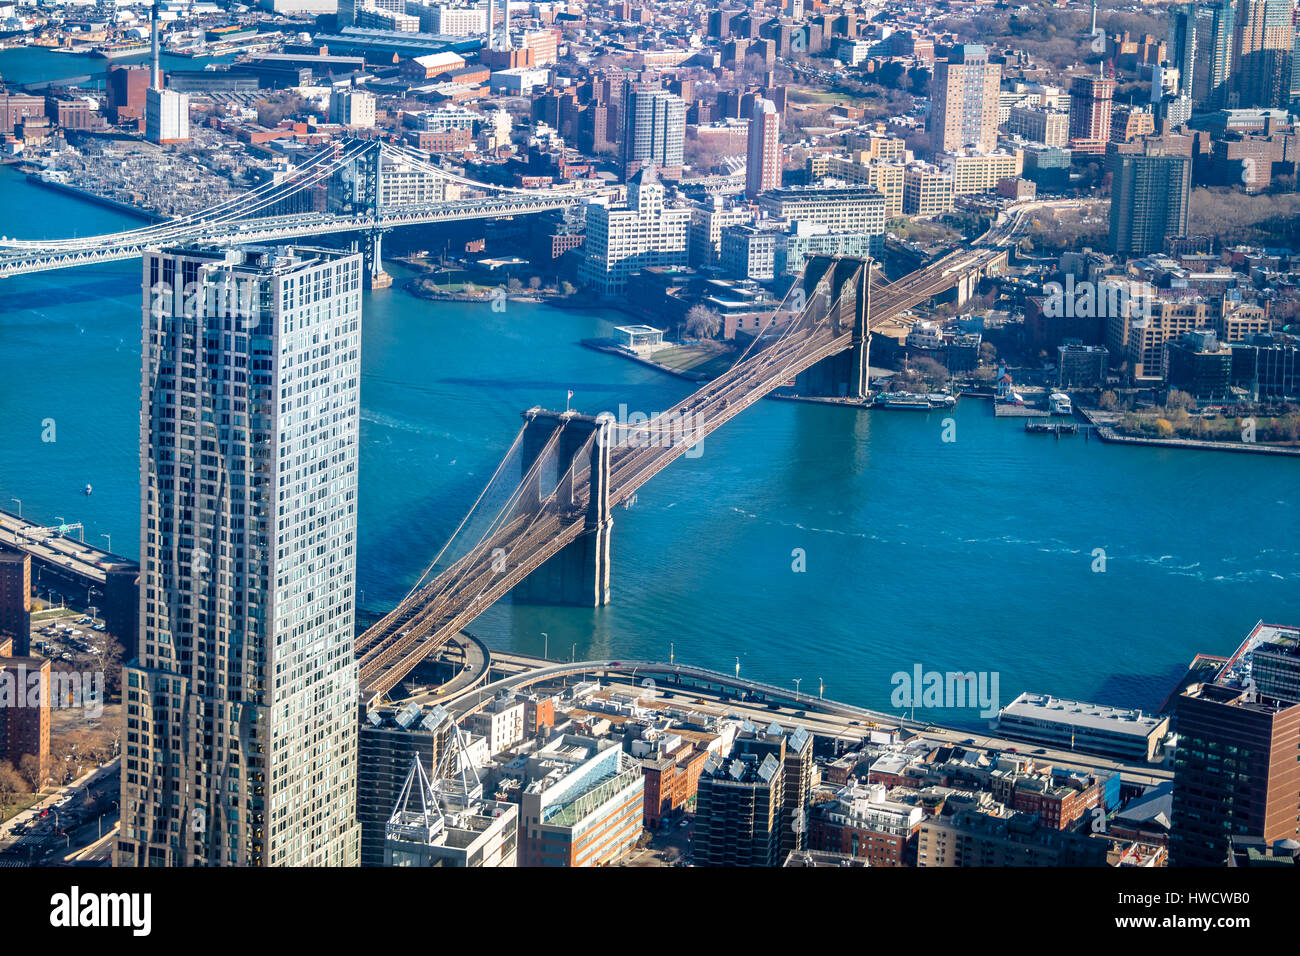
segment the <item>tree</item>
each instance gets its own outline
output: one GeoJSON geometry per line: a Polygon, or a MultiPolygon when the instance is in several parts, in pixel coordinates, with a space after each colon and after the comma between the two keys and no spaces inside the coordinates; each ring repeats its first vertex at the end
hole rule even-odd
{"type": "Polygon", "coordinates": [[[29,792],[29,788],[23,778],[8,761],[0,761],[0,808],[7,808],[15,803],[15,797],[21,794],[29,792]]]}
{"type": "Polygon", "coordinates": [[[1174,428],[1171,422],[1163,418],[1157,418],[1155,424],[1156,429],[1160,437],[1171,437],[1174,433],[1174,428]]]}
{"type": "Polygon", "coordinates": [[[700,338],[712,338],[721,328],[721,317],[718,312],[702,304],[696,304],[689,309],[686,316],[686,329],[692,336],[700,338]]]}
{"type": "Polygon", "coordinates": [[[538,290],[542,284],[542,280],[537,276],[532,276],[528,281],[529,288],[534,291],[538,290]]]}
{"type": "Polygon", "coordinates": [[[43,772],[39,758],[33,754],[25,754],[20,759],[18,771],[20,775],[33,792],[39,791],[47,782],[48,772],[43,772]]]}
{"type": "Polygon", "coordinates": [[[1196,401],[1189,393],[1176,389],[1171,389],[1166,400],[1166,410],[1181,409],[1189,409],[1194,410],[1196,407],[1196,401]]]}
{"type": "Polygon", "coordinates": [[[509,293],[516,294],[522,291],[523,287],[521,280],[516,277],[511,277],[508,281],[507,286],[509,293]]]}
{"type": "Polygon", "coordinates": [[[980,347],[980,359],[985,362],[991,363],[997,360],[997,349],[991,342],[983,341],[980,347]]]}
{"type": "Polygon", "coordinates": [[[936,360],[927,356],[922,356],[915,359],[912,364],[913,369],[925,382],[946,383],[950,376],[948,369],[936,360]]]}
{"type": "Polygon", "coordinates": [[[1104,390],[1099,397],[1099,407],[1104,410],[1113,411],[1117,409],[1119,404],[1117,392],[1111,390],[1104,390]]]}
{"type": "Polygon", "coordinates": [[[565,296],[572,296],[576,290],[572,283],[566,280],[565,280],[560,283],[560,291],[565,296]]]}

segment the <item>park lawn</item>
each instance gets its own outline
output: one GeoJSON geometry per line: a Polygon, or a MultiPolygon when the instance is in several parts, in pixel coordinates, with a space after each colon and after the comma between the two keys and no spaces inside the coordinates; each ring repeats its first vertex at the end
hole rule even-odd
{"type": "Polygon", "coordinates": [[[734,348],[722,342],[708,340],[685,345],[676,345],[664,348],[651,354],[651,361],[677,370],[694,372],[713,377],[727,370],[734,359],[734,348]]]}
{"type": "Polygon", "coordinates": [[[7,821],[35,803],[41,798],[41,794],[22,794],[15,796],[15,803],[11,804],[0,805],[0,823],[7,821]]]}

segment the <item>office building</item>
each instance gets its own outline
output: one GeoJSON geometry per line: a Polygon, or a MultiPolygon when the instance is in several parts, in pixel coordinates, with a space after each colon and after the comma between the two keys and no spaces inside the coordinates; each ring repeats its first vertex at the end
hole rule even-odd
{"type": "Polygon", "coordinates": [[[1023,170],[1023,156],[1019,148],[985,153],[962,151],[940,154],[935,162],[950,182],[953,196],[970,195],[994,191],[1001,180],[1018,178],[1023,170]]]}
{"type": "Polygon", "coordinates": [[[803,187],[785,187],[769,191],[759,198],[759,209],[767,212],[768,218],[825,225],[831,231],[883,235],[886,217],[884,196],[871,188],[803,187]]]}
{"type": "Polygon", "coordinates": [[[444,723],[449,732],[448,749],[441,765],[427,776],[420,756],[415,756],[384,829],[384,865],[400,867],[512,867],[517,866],[519,806],[484,797],[481,779],[466,751],[467,735],[448,720],[444,723]]]}
{"type": "Polygon", "coordinates": [[[907,164],[904,173],[903,210],[904,214],[923,217],[933,216],[951,210],[954,205],[954,186],[952,178],[936,165],[917,161],[907,164]]]}
{"type": "Polygon", "coordinates": [[[566,734],[556,738],[527,759],[527,783],[520,794],[519,857],[520,866],[589,867],[605,865],[618,859],[634,846],[643,829],[645,782],[639,761],[625,753],[616,741],[566,734]]]}
{"type": "Polygon", "coordinates": [[[1172,4],[1168,11],[1169,19],[1166,62],[1177,73],[1177,84],[1174,93],[1190,95],[1195,73],[1195,64],[1197,53],[1198,10],[1195,3],[1172,4]]]}
{"type": "Polygon", "coordinates": [[[716,196],[704,200],[690,207],[689,238],[689,262],[690,266],[717,265],[720,257],[722,231],[725,227],[749,222],[752,217],[749,207],[742,205],[726,205],[722,197],[716,196]]]}
{"type": "Polygon", "coordinates": [[[1109,248],[1112,253],[1125,256],[1139,256],[1161,251],[1167,238],[1186,234],[1192,165],[1190,156],[1167,151],[1158,141],[1147,141],[1140,153],[1110,153],[1107,163],[1112,176],[1109,234],[1109,248]]]}
{"type": "Polygon", "coordinates": [[[998,96],[1001,74],[1001,64],[991,61],[984,46],[967,44],[956,47],[947,59],[940,59],[935,62],[931,84],[931,101],[927,124],[931,149],[937,152],[968,148],[987,153],[996,147],[998,119],[998,96]]]}
{"type": "Polygon", "coordinates": [[[773,722],[764,731],[750,725],[744,726],[733,743],[732,756],[756,755],[760,758],[770,754],[781,763],[781,806],[778,857],[782,860],[790,851],[806,849],[807,843],[809,796],[811,791],[813,767],[812,736],[803,728],[793,728],[787,732],[780,724],[773,722]]]}
{"type": "Polygon", "coordinates": [[[386,829],[414,761],[418,760],[434,772],[445,766],[453,732],[453,724],[442,707],[425,708],[416,702],[399,709],[382,707],[370,709],[360,726],[358,747],[357,814],[360,827],[360,865],[365,866],[385,866],[386,829]]]}
{"type": "Polygon", "coordinates": [[[141,420],[141,636],[138,657],[124,669],[125,732],[122,747],[122,828],[117,847],[117,865],[356,865],[360,848],[356,817],[357,733],[354,622],[362,255],[293,247],[220,248],[189,246],[147,252],[144,257],[144,315],[141,420]]]}
{"type": "Polygon", "coordinates": [[[1184,86],[1199,109],[1220,109],[1229,106],[1235,42],[1235,0],[1220,0],[1216,2],[1196,6],[1195,45],[1190,86],[1184,86]]]}
{"type": "Polygon", "coordinates": [[[1058,377],[1056,385],[1060,388],[1077,387],[1090,388],[1099,386],[1105,383],[1109,354],[1104,346],[1084,345],[1075,341],[1058,345],[1058,377]]]}
{"type": "Polygon", "coordinates": [[[745,193],[751,200],[767,190],[781,186],[781,151],[779,137],[780,118],[775,106],[770,99],[758,98],[754,103],[748,133],[745,193]]]}
{"type": "Polygon", "coordinates": [[[649,89],[627,82],[624,89],[622,108],[624,116],[623,138],[621,144],[621,163],[624,180],[629,180],[642,168],[648,165],[658,166],[666,178],[678,178],[684,161],[685,103],[680,97],[661,89],[649,89]]]}
{"type": "Polygon", "coordinates": [[[1057,110],[1035,105],[1017,105],[1010,108],[1007,123],[1008,130],[1014,135],[1020,136],[1030,141],[1048,146],[1063,147],[1067,145],[1069,140],[1069,110],[1057,110]]]}
{"type": "Polygon", "coordinates": [[[962,809],[951,815],[943,815],[926,819],[919,828],[917,846],[917,867],[1006,867],[1010,866],[1057,867],[1105,866],[1110,841],[1078,833],[1042,827],[1032,814],[1020,813],[1009,816],[997,816],[974,809],[962,809]]]}
{"type": "Polygon", "coordinates": [[[1025,740],[1063,750],[1074,750],[1135,762],[1152,762],[1162,759],[1160,752],[1161,743],[1168,730],[1168,719],[1137,711],[1025,692],[999,711],[996,724],[998,734],[1014,739],[1025,740]]]}
{"type": "Polygon", "coordinates": [[[1166,350],[1166,383],[1169,388],[1185,392],[1198,401],[1225,401],[1232,397],[1233,350],[1220,342],[1214,329],[1187,332],[1180,341],[1168,343],[1166,350]]]}
{"type": "Polygon", "coordinates": [[[187,141],[190,137],[189,128],[189,95],[171,90],[151,89],[146,92],[146,138],[149,142],[157,144],[167,144],[187,141]]]}
{"type": "Polygon", "coordinates": [[[602,294],[616,294],[624,291],[630,276],[643,269],[653,266],[686,266],[688,254],[688,234],[692,213],[689,208],[677,208],[666,205],[664,185],[659,181],[655,166],[647,166],[639,171],[628,184],[628,201],[619,209],[595,201],[587,206],[586,233],[578,279],[602,294]]]}
{"type": "Polygon", "coordinates": [[[1076,77],[1070,88],[1070,148],[1077,152],[1101,155],[1106,152],[1106,144],[1110,137],[1112,103],[1116,80],[1101,76],[1076,77]]]}
{"type": "Polygon", "coordinates": [[[1189,686],[1176,700],[1174,711],[1179,743],[1175,753],[1170,860],[1174,866],[1225,866],[1233,838],[1260,838],[1269,844],[1283,840],[1300,840],[1300,730],[1300,705],[1295,696],[1295,649],[1300,630],[1260,624],[1212,680],[1189,686]],[[1254,659],[1261,653],[1262,673],[1255,675],[1254,659]]]}

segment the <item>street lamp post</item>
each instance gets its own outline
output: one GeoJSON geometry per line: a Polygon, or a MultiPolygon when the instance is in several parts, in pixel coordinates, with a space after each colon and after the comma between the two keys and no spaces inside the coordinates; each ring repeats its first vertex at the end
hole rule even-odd
{"type": "Polygon", "coordinates": [[[105,538],[108,542],[107,551],[111,553],[112,552],[111,539],[111,534],[104,534],[100,535],[105,538]]]}
{"type": "Polygon", "coordinates": [[[735,659],[735,676],[737,680],[739,679],[740,665],[740,660],[738,656],[735,659]]]}
{"type": "Polygon", "coordinates": [[[670,664],[673,664],[675,661],[675,643],[670,641],[670,664]]]}
{"type": "Polygon", "coordinates": [[[795,686],[795,700],[797,704],[800,700],[799,691],[799,686],[801,682],[802,678],[797,678],[792,680],[795,686]]]}
{"type": "Polygon", "coordinates": [[[20,499],[15,498],[11,498],[10,500],[17,503],[18,509],[17,515],[21,520],[22,514],[22,503],[20,499]]]}
{"type": "Polygon", "coordinates": [[[544,650],[543,659],[549,659],[549,636],[547,632],[540,632],[544,639],[544,650]]]}

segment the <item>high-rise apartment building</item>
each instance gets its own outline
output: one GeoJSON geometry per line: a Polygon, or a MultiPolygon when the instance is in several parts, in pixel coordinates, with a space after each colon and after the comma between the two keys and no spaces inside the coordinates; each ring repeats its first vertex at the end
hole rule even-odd
{"type": "Polygon", "coordinates": [[[1300,839],[1300,719],[1295,666],[1300,630],[1259,625],[1212,681],[1192,685],[1178,698],[1174,713],[1179,740],[1175,754],[1170,857],[1174,866],[1224,866],[1233,837],[1256,837],[1268,842],[1300,839]],[[1253,658],[1264,666],[1258,675],[1248,662],[1253,658]]]}
{"type": "Polygon", "coordinates": [[[1076,77],[1070,87],[1070,148],[1075,151],[1100,155],[1106,153],[1106,144],[1110,136],[1112,102],[1115,85],[1114,79],[1099,76],[1076,77]]]}
{"type": "Polygon", "coordinates": [[[1241,107],[1278,107],[1287,105],[1290,87],[1290,55],[1295,35],[1292,23],[1290,0],[1239,0],[1235,20],[1234,57],[1235,105],[1241,107]]]}
{"type": "Polygon", "coordinates": [[[330,93],[329,102],[329,122],[346,126],[361,128],[374,128],[376,119],[376,101],[372,94],[359,90],[338,90],[330,93]]]}
{"type": "Polygon", "coordinates": [[[780,854],[784,795],[782,762],[776,755],[751,753],[729,758],[710,757],[703,768],[698,783],[695,829],[695,861],[698,866],[767,867],[780,865],[783,859],[780,854]]]}
{"type": "Polygon", "coordinates": [[[643,166],[654,165],[661,167],[665,175],[671,178],[679,175],[684,161],[685,115],[685,103],[680,97],[661,89],[640,88],[629,83],[625,88],[622,101],[624,128],[621,146],[622,167],[624,179],[629,181],[643,166]]]}
{"type": "Polygon", "coordinates": [[[1194,103],[1201,109],[1219,109],[1229,105],[1230,80],[1232,76],[1235,27],[1235,15],[1234,0],[1221,0],[1217,2],[1196,7],[1195,48],[1192,79],[1189,90],[1194,103]]]}
{"type": "Polygon", "coordinates": [[[765,98],[757,98],[755,102],[749,124],[745,191],[748,198],[756,198],[761,192],[781,186],[781,151],[779,139],[779,115],[773,102],[765,98]]]}
{"type": "Polygon", "coordinates": [[[998,97],[1002,65],[990,61],[984,46],[966,44],[956,48],[948,58],[935,61],[931,88],[931,102],[927,125],[932,151],[948,151],[970,147],[980,151],[991,151],[997,145],[998,97]]]}
{"type": "Polygon", "coordinates": [[[117,865],[357,865],[359,847],[356,805],[357,740],[354,623],[362,258],[359,254],[284,247],[211,248],[190,246],[145,253],[141,426],[140,647],[124,672],[125,725],[122,749],[122,829],[117,848],[117,865]]]}
{"type": "Polygon", "coordinates": [[[0,551],[0,641],[8,638],[12,640],[13,653],[22,657],[30,653],[31,613],[31,556],[21,552],[0,551]]]}
{"type": "Polygon", "coordinates": [[[1167,44],[1167,65],[1177,71],[1178,78],[1176,94],[1190,95],[1191,86],[1193,81],[1197,46],[1198,13],[1196,5],[1192,3],[1171,5],[1168,12],[1169,22],[1167,44]]]}
{"type": "Polygon", "coordinates": [[[1142,152],[1121,153],[1113,151],[1107,159],[1112,178],[1109,237],[1109,248],[1116,255],[1139,256],[1163,250],[1165,237],[1185,235],[1187,226],[1192,161],[1189,156],[1169,151],[1155,139],[1144,144],[1142,152]]]}

